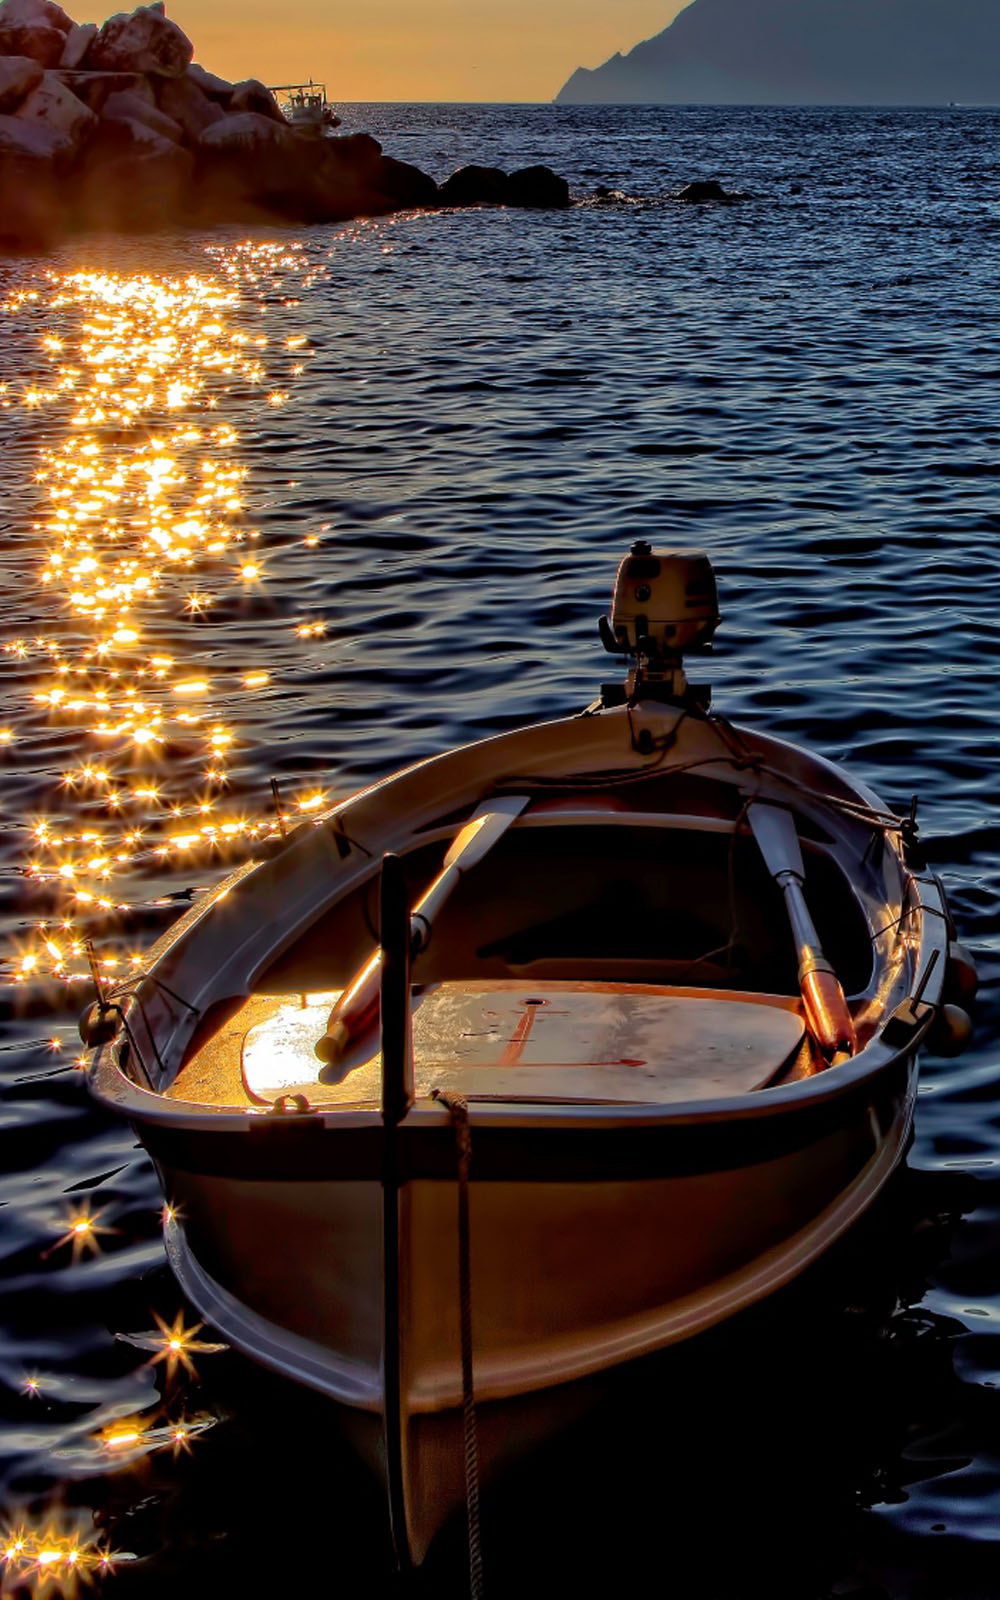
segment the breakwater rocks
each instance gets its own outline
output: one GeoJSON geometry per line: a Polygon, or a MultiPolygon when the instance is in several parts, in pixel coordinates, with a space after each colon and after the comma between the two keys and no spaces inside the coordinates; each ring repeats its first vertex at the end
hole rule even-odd
{"type": "Polygon", "coordinates": [[[0,0],[0,244],[17,249],[45,247],[74,232],[101,229],[130,232],[225,223],[332,223],[417,207],[499,204],[533,207],[568,206],[569,186],[544,166],[509,174],[478,166],[462,169],[440,186],[418,168],[385,155],[378,141],[365,133],[334,137],[288,122],[271,90],[255,79],[232,84],[194,64],[192,43],[157,2],[97,24],[76,24],[54,0],[0,0]]]}

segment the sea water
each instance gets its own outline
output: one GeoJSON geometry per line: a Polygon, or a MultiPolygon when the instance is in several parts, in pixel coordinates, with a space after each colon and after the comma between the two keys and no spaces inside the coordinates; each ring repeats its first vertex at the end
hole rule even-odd
{"type": "MultiPolygon", "coordinates": [[[[715,654],[696,666],[721,711],[842,760],[900,813],[912,804],[983,980],[974,1047],[956,1062],[925,1056],[910,1167],[878,1222],[817,1285],[640,1372],[621,1394],[487,1501],[484,1559],[493,1596],[545,1593],[941,1597],[999,1594],[1000,1058],[996,1042],[1000,525],[999,112],[970,106],[933,110],[389,105],[343,107],[345,133],[363,128],[440,180],[468,161],[511,169],[544,161],[571,181],[570,210],[423,213],[309,230],[78,241],[49,256],[0,264],[0,508],[5,609],[0,711],[2,976],[7,1018],[0,1055],[0,1424],[8,1586],[85,1577],[123,1594],[394,1593],[380,1496],[316,1404],[213,1345],[164,1267],[157,1180],[131,1134],[87,1100],[73,1018],[88,996],[86,940],[109,982],[141,970],[143,948],[191,899],[297,818],[410,761],[481,735],[584,706],[614,671],[596,636],[616,562],[633,539],[706,548],[718,570],[723,618],[715,654]],[[692,178],[718,179],[735,203],[689,206],[673,197],[692,178]]],[[[462,1594],[465,1572],[460,1525],[440,1540],[422,1590],[462,1594]]]]}

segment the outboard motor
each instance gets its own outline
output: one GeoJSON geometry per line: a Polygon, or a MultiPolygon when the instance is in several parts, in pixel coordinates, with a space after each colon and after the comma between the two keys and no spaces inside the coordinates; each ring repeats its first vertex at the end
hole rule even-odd
{"type": "Polygon", "coordinates": [[[609,652],[633,658],[625,685],[602,686],[605,705],[640,699],[657,699],[708,708],[710,690],[689,688],[684,670],[683,655],[709,650],[720,618],[716,582],[709,558],[703,551],[654,551],[646,541],[637,541],[618,567],[609,616],[601,617],[599,625],[602,641],[609,652]]]}

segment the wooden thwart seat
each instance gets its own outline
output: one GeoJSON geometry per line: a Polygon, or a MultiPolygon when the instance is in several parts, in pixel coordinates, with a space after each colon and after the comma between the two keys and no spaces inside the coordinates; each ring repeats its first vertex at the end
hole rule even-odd
{"type": "MultiPolygon", "coordinates": [[[[413,1017],[414,1080],[418,1100],[439,1089],[490,1098],[616,1101],[654,1104],[746,1093],[766,1085],[781,1071],[802,1043],[804,1028],[796,1000],[620,983],[544,982],[529,986],[522,980],[443,982],[420,996],[413,1017]]],[[[314,1104],[379,1102],[382,1064],[369,1039],[332,1072],[322,1067],[313,1052],[337,993],[329,992],[294,998],[276,996],[263,1017],[259,996],[240,1043],[240,1074],[249,1099],[266,1102],[298,1090],[314,1104]]],[[[237,1029],[230,1025],[231,1050],[237,1029]]]]}

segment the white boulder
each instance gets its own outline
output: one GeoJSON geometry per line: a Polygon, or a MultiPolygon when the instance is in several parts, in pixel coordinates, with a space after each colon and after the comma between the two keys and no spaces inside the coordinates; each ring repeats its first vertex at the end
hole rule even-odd
{"type": "Polygon", "coordinates": [[[80,25],[74,23],[66,34],[62,56],[58,64],[63,70],[73,70],[79,67],[91,43],[98,31],[98,25],[94,23],[80,25]]]}
{"type": "Polygon", "coordinates": [[[54,0],[0,0],[0,27],[11,25],[42,24],[55,27],[65,33],[73,26],[71,18],[54,0]]]}
{"type": "Polygon", "coordinates": [[[17,111],[17,120],[26,125],[32,125],[51,133],[67,151],[76,153],[97,124],[97,118],[61,81],[54,72],[46,71],[41,82],[22,102],[17,111]]]}
{"type": "Polygon", "coordinates": [[[161,74],[170,77],[182,77],[193,59],[193,46],[182,30],[165,16],[160,5],[138,7],[132,14],[120,13],[108,19],[99,30],[87,51],[85,65],[95,70],[114,70],[161,74]]]}
{"type": "Polygon", "coordinates": [[[37,62],[27,57],[9,56],[0,58],[0,114],[12,113],[32,90],[42,82],[44,70],[37,62]]]}
{"type": "Polygon", "coordinates": [[[192,62],[185,75],[186,79],[191,82],[206,96],[228,106],[235,85],[209,72],[198,64],[192,62]]]}
{"type": "Polygon", "coordinates": [[[125,90],[112,93],[105,102],[101,114],[102,121],[113,120],[124,120],[140,124],[164,139],[178,144],[183,138],[183,130],[180,124],[157,107],[151,99],[134,90],[125,90]]]}
{"type": "Polygon", "coordinates": [[[0,158],[5,159],[15,158],[24,160],[27,164],[42,162],[50,164],[73,153],[73,145],[48,124],[34,120],[26,121],[14,116],[0,114],[0,158]]]}
{"type": "Polygon", "coordinates": [[[176,146],[177,140],[167,138],[147,122],[134,117],[119,116],[102,116],[98,138],[100,155],[103,160],[110,152],[121,153],[127,151],[134,154],[163,156],[176,146]]]}
{"type": "Polygon", "coordinates": [[[281,201],[290,185],[294,186],[304,141],[295,135],[288,126],[251,111],[225,117],[205,130],[196,146],[201,184],[200,198],[208,213],[228,217],[237,213],[244,201],[264,203],[273,208],[275,198],[281,201]]]}
{"type": "Polygon", "coordinates": [[[284,122],[285,120],[272,91],[259,80],[250,79],[242,81],[233,85],[229,106],[231,113],[252,113],[266,117],[275,122],[284,122]]]}
{"type": "Polygon", "coordinates": [[[206,129],[199,139],[199,148],[210,154],[237,154],[243,157],[259,152],[286,148],[288,139],[292,137],[287,125],[274,122],[271,118],[252,112],[242,112],[225,117],[206,129]]]}
{"type": "Polygon", "coordinates": [[[194,144],[206,129],[226,116],[222,106],[202,92],[187,73],[183,78],[162,79],[158,99],[160,110],[179,125],[187,142],[194,144]]]}
{"type": "Polygon", "coordinates": [[[0,56],[26,56],[34,60],[44,68],[58,66],[64,48],[65,36],[60,29],[42,20],[3,23],[0,19],[0,56]]]}

